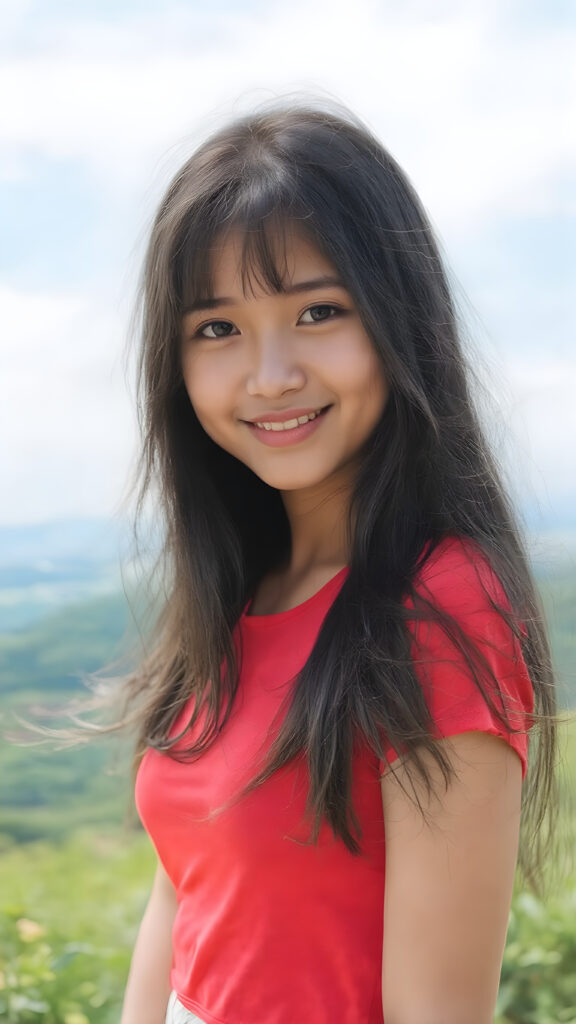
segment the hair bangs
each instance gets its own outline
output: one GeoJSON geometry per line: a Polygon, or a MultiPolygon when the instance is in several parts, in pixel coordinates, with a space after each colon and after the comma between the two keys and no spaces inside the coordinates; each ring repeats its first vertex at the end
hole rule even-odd
{"type": "Polygon", "coordinates": [[[314,221],[313,211],[304,207],[286,175],[271,174],[263,177],[257,184],[251,179],[244,188],[242,182],[236,183],[235,196],[231,200],[230,189],[224,190],[201,209],[189,213],[177,248],[174,268],[176,294],[182,313],[197,303],[210,302],[214,297],[214,262],[230,235],[237,233],[241,235],[240,277],[244,299],[258,289],[272,293],[282,293],[288,285],[287,238],[291,232],[304,232],[313,244],[322,247],[311,226],[314,221]]]}

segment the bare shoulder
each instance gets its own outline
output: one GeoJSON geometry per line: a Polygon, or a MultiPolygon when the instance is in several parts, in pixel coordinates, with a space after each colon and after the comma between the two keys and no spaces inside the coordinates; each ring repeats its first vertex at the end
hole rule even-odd
{"type": "MultiPolygon", "coordinates": [[[[388,770],[381,781],[386,843],[386,878],[384,908],[382,992],[384,1014],[387,1024],[421,1022],[450,1024],[464,1020],[471,1024],[491,1024],[496,1001],[511,901],[519,838],[522,774],[520,757],[501,737],[477,731],[458,734],[440,741],[457,772],[447,789],[441,772],[431,755],[423,755],[437,791],[429,800],[417,774],[412,776],[418,797],[428,816],[428,823],[388,770]]],[[[394,765],[409,793],[413,793],[404,766],[394,765]]]]}

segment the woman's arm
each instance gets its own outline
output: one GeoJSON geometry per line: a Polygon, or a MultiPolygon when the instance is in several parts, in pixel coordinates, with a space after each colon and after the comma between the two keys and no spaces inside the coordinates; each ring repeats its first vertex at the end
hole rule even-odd
{"type": "MultiPolygon", "coordinates": [[[[521,760],[504,739],[477,730],[441,740],[458,774],[446,793],[441,771],[428,753],[422,754],[435,782],[440,781],[437,799],[428,799],[418,775],[413,778],[418,797],[432,824],[428,828],[420,813],[387,771],[381,780],[386,840],[386,871],[384,913],[382,982],[383,1013],[386,1024],[492,1024],[497,996],[508,923],[518,849],[521,799],[521,760]]],[[[399,768],[408,791],[412,792],[403,769],[399,768]]]]}
{"type": "Polygon", "coordinates": [[[120,1024],[164,1024],[168,1000],[171,991],[169,977],[172,953],[171,934],[177,907],[175,889],[159,861],[150,897],[143,916],[133,953],[125,994],[120,1024]]]}

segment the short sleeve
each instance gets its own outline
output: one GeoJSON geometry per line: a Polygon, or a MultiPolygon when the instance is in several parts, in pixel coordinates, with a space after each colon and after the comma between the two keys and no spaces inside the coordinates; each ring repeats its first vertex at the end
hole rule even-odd
{"type": "MultiPolygon", "coordinates": [[[[429,558],[415,583],[416,592],[439,609],[449,614],[470,640],[497,680],[498,691],[488,678],[482,678],[482,684],[511,727],[525,732],[512,733],[499,720],[484,698],[458,645],[437,622],[413,620],[409,625],[413,635],[412,654],[415,670],[433,719],[433,736],[439,739],[470,731],[481,731],[502,737],[516,752],[521,759],[523,780],[527,769],[530,717],[534,707],[534,692],[518,639],[491,602],[509,610],[509,605],[499,580],[476,545],[453,538],[442,542],[429,558]]],[[[400,755],[384,738],[385,760],[378,761],[380,774],[400,755]]],[[[407,607],[413,607],[413,603],[406,601],[407,607]]]]}

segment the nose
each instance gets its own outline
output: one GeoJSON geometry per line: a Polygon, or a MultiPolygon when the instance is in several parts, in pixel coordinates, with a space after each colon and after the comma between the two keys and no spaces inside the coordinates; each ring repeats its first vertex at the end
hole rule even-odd
{"type": "Polygon", "coordinates": [[[251,363],[247,376],[246,390],[249,395],[264,395],[272,398],[277,395],[282,395],[285,391],[300,389],[305,382],[305,374],[297,358],[294,348],[282,332],[269,331],[259,335],[251,349],[250,359],[251,363]]]}

